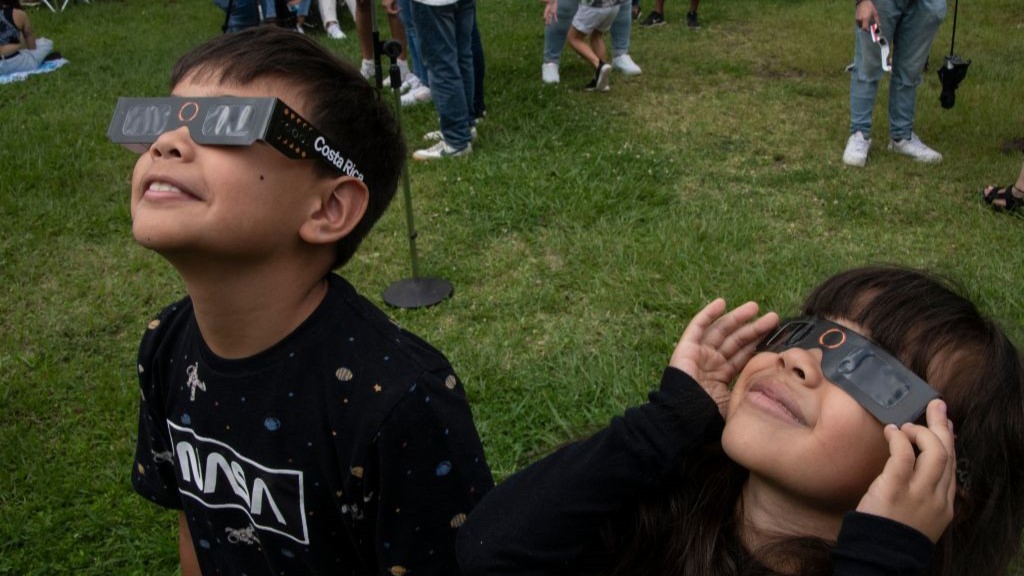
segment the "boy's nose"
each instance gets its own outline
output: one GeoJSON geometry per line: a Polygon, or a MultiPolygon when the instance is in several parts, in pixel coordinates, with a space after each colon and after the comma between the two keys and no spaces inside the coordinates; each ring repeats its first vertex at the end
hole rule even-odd
{"type": "Polygon", "coordinates": [[[182,159],[187,160],[192,158],[195,144],[191,139],[189,131],[187,126],[181,126],[177,129],[161,133],[150,147],[149,153],[158,158],[167,159],[182,159]]]}

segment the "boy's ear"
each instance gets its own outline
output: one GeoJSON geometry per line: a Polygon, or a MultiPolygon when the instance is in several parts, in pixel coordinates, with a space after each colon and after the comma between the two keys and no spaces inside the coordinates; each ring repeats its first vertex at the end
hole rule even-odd
{"type": "Polygon", "coordinates": [[[318,206],[300,227],[299,232],[301,238],[311,244],[332,244],[347,236],[361,220],[367,208],[369,192],[364,182],[349,176],[342,176],[330,180],[322,189],[318,206]]]}

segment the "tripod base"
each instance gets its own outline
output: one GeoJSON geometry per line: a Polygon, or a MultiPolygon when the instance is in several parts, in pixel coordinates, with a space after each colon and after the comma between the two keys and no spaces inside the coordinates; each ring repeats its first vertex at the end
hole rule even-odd
{"type": "Polygon", "coordinates": [[[451,296],[454,287],[447,281],[439,278],[421,277],[419,278],[408,278],[393,282],[383,293],[383,300],[389,305],[400,308],[416,308],[430,306],[438,303],[451,296]]]}

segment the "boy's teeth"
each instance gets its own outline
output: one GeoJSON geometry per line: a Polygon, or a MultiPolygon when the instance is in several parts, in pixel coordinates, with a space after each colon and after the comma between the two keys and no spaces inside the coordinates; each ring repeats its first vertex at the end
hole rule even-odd
{"type": "Polygon", "coordinates": [[[176,186],[164,183],[156,182],[151,184],[150,188],[155,191],[171,192],[175,192],[180,191],[176,186]]]}

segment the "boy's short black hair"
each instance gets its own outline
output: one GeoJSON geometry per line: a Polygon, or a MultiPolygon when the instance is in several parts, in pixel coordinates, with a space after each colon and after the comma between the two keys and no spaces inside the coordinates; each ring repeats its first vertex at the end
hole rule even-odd
{"type": "MultiPolygon", "coordinates": [[[[327,137],[342,147],[363,173],[369,195],[366,213],[354,229],[338,243],[334,267],[340,267],[350,259],[361,241],[379,218],[394,196],[406,156],[406,148],[397,120],[376,89],[365,80],[356,68],[306,36],[274,26],[261,26],[238,32],[220,35],[183,55],[172,68],[171,89],[187,77],[227,84],[244,85],[258,79],[276,79],[290,83],[304,96],[306,107],[304,116],[327,137]]],[[[317,172],[324,177],[337,175],[322,162],[315,162],[317,172]]]]}

